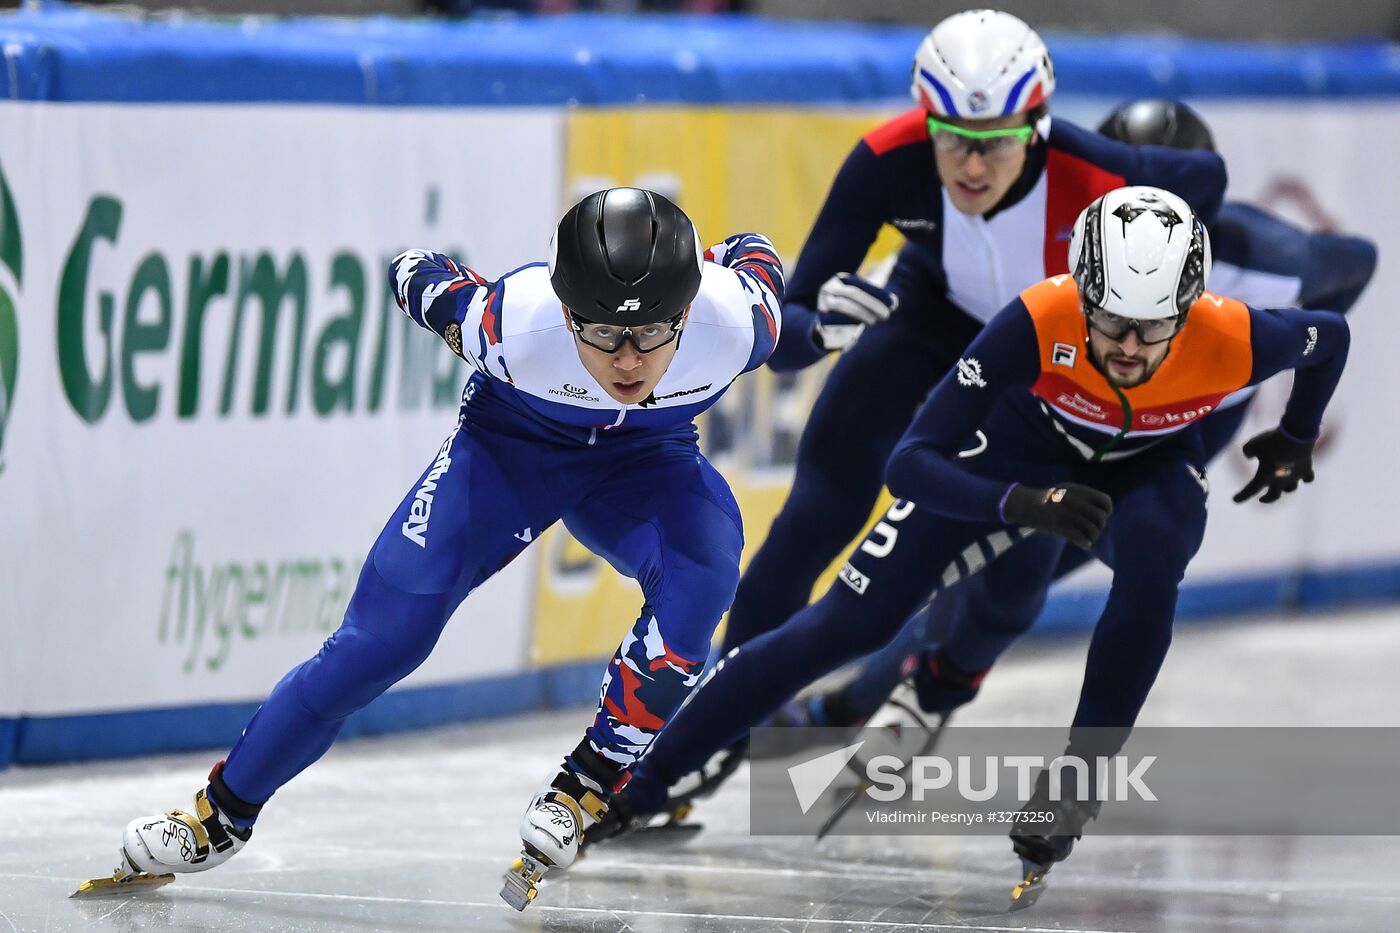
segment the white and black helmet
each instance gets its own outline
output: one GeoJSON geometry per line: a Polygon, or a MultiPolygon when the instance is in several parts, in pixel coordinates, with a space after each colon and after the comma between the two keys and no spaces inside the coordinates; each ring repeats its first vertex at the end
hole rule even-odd
{"type": "Polygon", "coordinates": [[[1000,11],[984,9],[961,12],[939,22],[921,42],[914,59],[911,94],[928,113],[935,117],[985,119],[1030,112],[1049,98],[1055,90],[1054,70],[1047,48],[1038,34],[1019,17],[1000,11]]]}
{"type": "Polygon", "coordinates": [[[1090,204],[1079,216],[1074,226],[1069,249],[1069,266],[1085,307],[1097,307],[1120,317],[1147,320],[1176,317],[1185,313],[1203,294],[1211,267],[1210,235],[1186,201],[1168,191],[1145,185],[1113,189],[1090,204]]]}
{"type": "Polygon", "coordinates": [[[589,194],[563,216],[552,242],[548,267],[555,294],[577,317],[592,323],[631,326],[660,323],[676,317],[695,297],[701,285],[703,255],[694,225],[684,212],[667,198],[646,189],[618,187],[589,194]]]}

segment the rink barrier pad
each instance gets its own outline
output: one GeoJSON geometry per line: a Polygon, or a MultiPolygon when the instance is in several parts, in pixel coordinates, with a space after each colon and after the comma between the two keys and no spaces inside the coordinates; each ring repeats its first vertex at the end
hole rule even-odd
{"type": "MultiPolygon", "coordinates": [[[[8,757],[16,764],[39,764],[104,759],[230,747],[260,704],[255,701],[69,715],[23,717],[18,720],[0,720],[0,763],[8,757]],[[12,724],[7,738],[6,723],[12,724]]],[[[445,684],[405,688],[384,694],[347,720],[339,738],[375,735],[523,713],[531,711],[583,706],[596,700],[604,663],[601,659],[501,676],[445,684]]]]}
{"type": "MultiPolygon", "coordinates": [[[[172,708],[0,719],[0,763],[37,764],[101,759],[229,747],[257,708],[258,702],[231,702],[172,708]]],[[[368,736],[543,710],[585,706],[595,701],[605,658],[494,677],[390,691],[347,720],[340,737],[368,736]]],[[[1313,613],[1400,599],[1400,563],[1377,563],[1284,575],[1263,575],[1183,585],[1177,613],[1178,621],[1200,621],[1271,612],[1313,613]]],[[[1053,591],[1032,636],[1089,631],[1102,608],[1107,589],[1053,591]]]]}
{"type": "MultiPolygon", "coordinates": [[[[358,19],[249,17],[210,19],[193,16],[138,18],[52,3],[0,16],[0,39],[8,67],[0,69],[0,95],[9,100],[87,102],[295,103],[388,106],[536,106],[642,104],[782,104],[908,101],[909,59],[926,32],[914,25],[783,20],[742,14],[722,17],[573,14],[542,17],[473,17],[448,21],[377,16],[358,19]]],[[[1142,97],[1376,98],[1400,94],[1400,62],[1384,41],[1266,44],[1145,35],[1104,37],[1066,35],[1047,32],[1060,94],[1103,94],[1107,87],[1118,100],[1142,97]]]]}

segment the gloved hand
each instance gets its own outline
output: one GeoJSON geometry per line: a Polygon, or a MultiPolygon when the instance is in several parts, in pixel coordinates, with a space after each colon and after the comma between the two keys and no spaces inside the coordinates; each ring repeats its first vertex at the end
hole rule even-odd
{"type": "Polygon", "coordinates": [[[819,312],[838,314],[862,324],[874,324],[887,320],[898,307],[898,295],[857,275],[843,272],[833,276],[822,285],[818,293],[817,308],[819,312]]]}
{"type": "Polygon", "coordinates": [[[1243,452],[1247,458],[1259,460],[1254,477],[1233,498],[1233,502],[1240,503],[1250,499],[1262,490],[1266,490],[1260,501],[1266,503],[1277,501],[1283,493],[1296,491],[1299,482],[1313,482],[1314,476],[1311,457],[1316,440],[1300,441],[1285,433],[1281,427],[1256,435],[1244,444],[1243,452]]]}
{"type": "Polygon", "coordinates": [[[1101,491],[1080,484],[1060,483],[1048,488],[1039,488],[1016,484],[1009,489],[1002,503],[1001,512],[1005,522],[1059,535],[1078,547],[1087,549],[1095,543],[1102,533],[1112,512],[1112,499],[1101,491]]]}
{"type": "Polygon", "coordinates": [[[842,315],[833,313],[819,313],[815,316],[816,322],[813,326],[812,337],[817,347],[825,352],[842,351],[850,348],[858,339],[865,329],[866,325],[852,320],[842,315]]]}

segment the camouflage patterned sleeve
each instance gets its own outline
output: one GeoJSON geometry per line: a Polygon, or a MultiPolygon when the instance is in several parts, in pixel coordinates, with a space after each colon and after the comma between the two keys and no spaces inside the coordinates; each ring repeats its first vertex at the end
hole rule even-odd
{"type": "Polygon", "coordinates": [[[417,324],[439,335],[456,355],[479,366],[483,363],[463,341],[463,329],[470,331],[468,316],[478,319],[490,308],[493,285],[478,273],[443,254],[424,250],[414,249],[402,253],[391,262],[388,275],[389,285],[400,309],[417,324]]]}

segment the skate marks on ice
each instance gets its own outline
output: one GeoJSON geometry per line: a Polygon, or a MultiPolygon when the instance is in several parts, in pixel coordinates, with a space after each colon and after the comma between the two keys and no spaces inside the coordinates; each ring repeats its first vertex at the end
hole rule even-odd
{"type": "Polygon", "coordinates": [[[1176,839],[1167,847],[1118,838],[1121,848],[1093,853],[1075,872],[1065,871],[1033,911],[1005,914],[1005,876],[1014,863],[983,839],[942,839],[936,851],[913,850],[904,844],[877,849],[870,839],[836,839],[857,844],[816,858],[810,853],[775,853],[770,840],[730,836],[695,856],[593,859],[546,888],[526,915],[516,915],[493,897],[498,864],[491,858],[456,857],[436,863],[390,851],[379,869],[335,867],[351,857],[335,851],[320,869],[264,865],[219,885],[213,874],[150,895],[119,901],[65,901],[67,880],[5,871],[0,877],[0,891],[13,892],[18,884],[47,903],[40,911],[4,906],[17,930],[209,930],[213,931],[460,930],[812,931],[981,930],[1011,931],[1250,930],[1389,929],[1400,898],[1386,894],[1382,877],[1369,885],[1339,880],[1365,864],[1389,861],[1381,850],[1346,854],[1355,840],[1309,840],[1280,852],[1257,851],[1256,840],[1176,839]],[[1295,877],[1311,865],[1330,866],[1316,881],[1259,882],[1274,868],[1295,877]]]}
{"type": "MultiPolygon", "coordinates": [[[[1007,840],[989,837],[831,837],[822,842],[748,836],[748,776],[740,775],[692,815],[708,829],[683,847],[639,852],[604,846],[544,888],[524,916],[498,901],[501,868],[518,849],[517,823],[532,792],[592,715],[583,710],[343,744],[277,795],[247,848],[227,864],[135,898],[67,900],[76,882],[112,869],[124,824],[138,814],[181,804],[204,778],[217,752],[91,765],[16,769],[0,774],[0,931],[407,931],[752,931],[756,933],[895,930],[1230,931],[1391,930],[1400,904],[1387,868],[1400,861],[1400,838],[1286,838],[1090,837],[1051,873],[1049,888],[1035,908],[1011,915],[1006,898],[1018,869],[1007,840]]],[[[1182,627],[1145,716],[1155,724],[1230,719],[1230,724],[1395,724],[1390,677],[1400,657],[1400,610],[1269,624],[1182,627]],[[1349,686],[1294,705],[1287,688],[1320,664],[1349,686]]],[[[997,671],[966,718],[969,726],[1010,721],[1024,726],[1069,721],[1082,673],[1083,643],[1076,641],[1054,651],[1038,646],[997,671]]]]}
{"type": "MultiPolygon", "coordinates": [[[[1260,839],[1103,837],[1104,847],[1081,851],[1054,872],[1038,906],[1015,914],[1008,911],[1007,893],[1019,867],[1006,842],[992,838],[946,837],[934,840],[893,840],[885,847],[872,837],[840,837],[823,844],[824,854],[772,851],[777,845],[791,849],[788,839],[732,838],[697,842],[671,862],[656,859],[618,860],[607,866],[614,882],[641,884],[676,873],[665,889],[669,900],[716,898],[735,911],[740,905],[768,903],[772,925],[753,929],[877,929],[1097,930],[1390,930],[1400,897],[1388,890],[1380,866],[1400,853],[1400,843],[1389,839],[1260,839]]],[[[602,871],[601,858],[588,871],[602,871]]]]}

